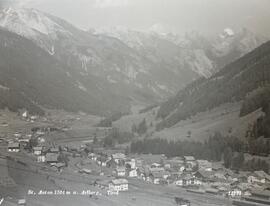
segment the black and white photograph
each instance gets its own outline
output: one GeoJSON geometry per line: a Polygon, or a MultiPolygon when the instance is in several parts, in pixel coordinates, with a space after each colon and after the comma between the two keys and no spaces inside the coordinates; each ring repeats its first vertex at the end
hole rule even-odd
{"type": "Polygon", "coordinates": [[[265,206],[270,205],[270,0],[0,0],[0,206],[265,206]]]}

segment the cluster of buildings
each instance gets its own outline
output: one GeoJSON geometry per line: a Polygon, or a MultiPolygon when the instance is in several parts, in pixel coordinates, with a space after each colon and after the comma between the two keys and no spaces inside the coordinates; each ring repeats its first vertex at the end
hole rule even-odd
{"type": "Polygon", "coordinates": [[[64,167],[67,165],[62,161],[62,163],[59,157],[60,155],[60,150],[58,146],[52,145],[48,146],[43,136],[44,135],[47,128],[42,128],[44,129],[35,129],[34,134],[26,135],[22,136],[19,132],[14,134],[15,138],[8,140],[7,151],[10,153],[17,153],[21,151],[22,150],[27,151],[35,157],[37,162],[43,163],[47,163],[57,170],[59,171],[64,167]],[[33,141],[36,143],[31,143],[31,141],[33,141]]]}
{"type": "Polygon", "coordinates": [[[266,192],[270,192],[270,175],[269,175],[263,171],[245,172],[234,172],[231,170],[224,168],[223,164],[219,162],[210,162],[206,160],[198,160],[191,156],[177,157],[169,159],[162,155],[139,155],[136,157],[128,158],[124,153],[117,153],[107,156],[102,156],[91,153],[88,157],[92,159],[101,167],[110,168],[115,179],[114,182],[111,182],[109,188],[112,191],[123,191],[128,190],[128,178],[136,178],[153,184],[162,185],[172,184],[176,186],[185,188],[188,192],[203,193],[209,193],[235,199],[240,199],[250,197],[258,190],[266,192]]]}
{"type": "MultiPolygon", "coordinates": [[[[203,193],[209,193],[222,196],[246,201],[257,200],[259,193],[264,194],[264,199],[270,193],[270,175],[263,171],[245,172],[235,172],[224,167],[222,163],[218,162],[210,162],[206,160],[200,160],[196,159],[192,156],[188,156],[168,158],[164,155],[157,155],[145,154],[129,156],[119,151],[108,152],[103,147],[101,152],[93,153],[86,153],[84,148],[74,150],[75,157],[84,157],[88,160],[95,163],[99,171],[98,175],[110,177],[110,180],[105,183],[99,183],[103,187],[107,187],[107,195],[117,195],[123,191],[128,191],[129,187],[129,178],[138,179],[151,184],[162,185],[173,185],[185,188],[188,192],[203,193]],[[87,154],[82,155],[83,152],[87,154]]],[[[44,139],[40,138],[36,146],[31,148],[31,153],[35,156],[37,161],[49,164],[58,171],[67,166],[66,162],[60,158],[60,155],[66,152],[72,153],[73,149],[62,148],[51,146],[43,146],[44,139]]],[[[26,146],[30,142],[30,136],[26,138],[17,137],[17,141],[9,141],[8,148],[8,152],[19,152],[21,148],[26,146]]],[[[79,172],[90,175],[93,171],[89,163],[89,169],[82,168],[79,172]]],[[[269,199],[265,201],[270,201],[269,199]]]]}

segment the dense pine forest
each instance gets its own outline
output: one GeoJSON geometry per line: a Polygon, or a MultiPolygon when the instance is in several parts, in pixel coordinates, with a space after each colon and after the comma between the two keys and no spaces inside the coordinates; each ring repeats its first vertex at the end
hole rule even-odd
{"type": "Polygon", "coordinates": [[[205,159],[211,161],[224,161],[225,166],[232,169],[253,170],[263,170],[267,172],[269,167],[267,163],[259,158],[254,158],[254,159],[245,161],[244,153],[249,153],[260,156],[267,154],[269,152],[270,144],[269,139],[255,139],[244,141],[232,136],[223,136],[219,133],[217,133],[211,137],[203,143],[199,142],[183,141],[169,141],[165,139],[147,139],[136,141],[131,143],[130,150],[132,153],[145,154],[164,154],[168,157],[185,156],[191,155],[198,159],[205,159]]]}

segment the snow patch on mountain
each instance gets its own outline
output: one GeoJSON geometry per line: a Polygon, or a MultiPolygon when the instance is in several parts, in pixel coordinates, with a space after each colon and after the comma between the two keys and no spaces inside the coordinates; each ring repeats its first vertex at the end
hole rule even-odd
{"type": "Polygon", "coordinates": [[[227,28],[225,29],[224,30],[222,34],[220,34],[221,39],[222,38],[226,38],[231,37],[235,35],[235,33],[231,28],[227,28]]]}

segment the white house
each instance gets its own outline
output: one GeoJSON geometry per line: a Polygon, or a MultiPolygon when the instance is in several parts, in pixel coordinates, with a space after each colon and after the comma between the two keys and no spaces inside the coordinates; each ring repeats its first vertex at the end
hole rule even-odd
{"type": "Polygon", "coordinates": [[[88,156],[88,158],[94,161],[97,161],[97,157],[94,153],[90,153],[88,156]]]}
{"type": "Polygon", "coordinates": [[[184,185],[183,180],[184,179],[177,179],[174,184],[178,186],[183,186],[184,185]]]}
{"type": "Polygon", "coordinates": [[[122,153],[116,153],[112,155],[112,157],[118,165],[119,163],[120,165],[120,162],[125,160],[126,159],[126,155],[122,153]]]}
{"type": "Polygon", "coordinates": [[[18,201],[18,205],[26,205],[26,200],[24,199],[19,199],[18,201]]]}
{"type": "Polygon", "coordinates": [[[186,169],[190,169],[194,168],[197,164],[196,159],[192,156],[184,156],[184,160],[186,168],[186,169]]]}
{"type": "Polygon", "coordinates": [[[252,184],[253,183],[263,183],[263,185],[266,181],[266,179],[265,178],[260,176],[255,173],[254,173],[250,175],[249,175],[247,179],[248,183],[252,184]]]}
{"type": "Polygon", "coordinates": [[[258,182],[265,183],[269,182],[270,184],[270,175],[266,173],[263,171],[254,171],[254,176],[260,181],[258,182]]]}
{"type": "Polygon", "coordinates": [[[178,186],[194,186],[198,185],[197,186],[202,184],[202,181],[201,180],[194,177],[190,174],[184,174],[175,181],[174,184],[178,186]]]}
{"type": "Polygon", "coordinates": [[[20,144],[16,142],[12,142],[8,144],[8,152],[19,152],[20,150],[20,144]]]}
{"type": "Polygon", "coordinates": [[[45,162],[46,160],[46,159],[45,155],[40,155],[38,156],[37,157],[37,162],[45,162]]]}
{"type": "Polygon", "coordinates": [[[197,160],[197,162],[199,170],[212,171],[212,163],[206,160],[197,160]]]}
{"type": "Polygon", "coordinates": [[[137,177],[138,173],[137,175],[137,171],[138,170],[134,169],[130,171],[129,172],[129,177],[137,177]]]}
{"type": "Polygon", "coordinates": [[[116,175],[119,177],[124,177],[126,175],[126,171],[125,167],[117,167],[115,171],[116,171],[116,175]]]}
{"type": "Polygon", "coordinates": [[[33,153],[36,155],[41,155],[42,153],[43,148],[40,146],[38,147],[33,147],[33,153]]]}
{"type": "Polygon", "coordinates": [[[27,118],[28,116],[28,111],[24,111],[21,116],[24,118],[27,118]]]}
{"type": "Polygon", "coordinates": [[[109,190],[114,191],[127,191],[128,189],[128,180],[124,179],[116,179],[112,180],[109,184],[109,190]]]}

